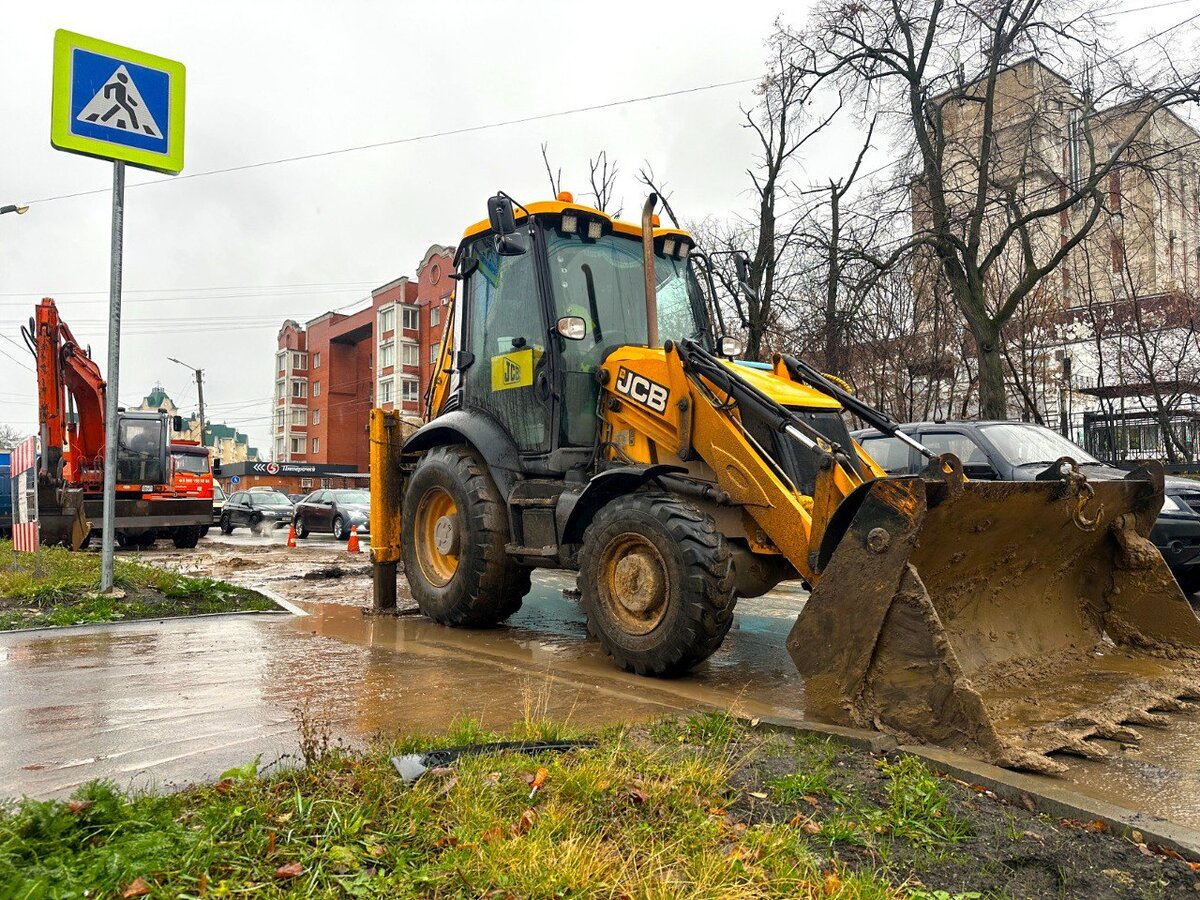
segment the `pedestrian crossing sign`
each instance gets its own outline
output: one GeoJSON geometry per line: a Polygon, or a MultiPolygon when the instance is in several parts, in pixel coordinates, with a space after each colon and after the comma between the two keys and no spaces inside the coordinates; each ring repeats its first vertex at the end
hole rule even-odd
{"type": "Polygon", "coordinates": [[[51,143],[58,149],[113,160],[174,175],[183,169],[185,70],[182,63],[60,29],[55,35],[51,143]]]}

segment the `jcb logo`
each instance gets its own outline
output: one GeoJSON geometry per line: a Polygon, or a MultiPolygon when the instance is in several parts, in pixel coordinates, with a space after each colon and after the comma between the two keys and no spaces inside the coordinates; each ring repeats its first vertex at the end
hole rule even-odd
{"type": "Polygon", "coordinates": [[[622,367],[619,371],[615,387],[616,392],[623,394],[656,412],[661,413],[665,412],[669,395],[668,388],[622,367]]]}
{"type": "Polygon", "coordinates": [[[523,373],[520,365],[509,358],[504,359],[503,382],[506,385],[514,385],[520,381],[523,373]]]}

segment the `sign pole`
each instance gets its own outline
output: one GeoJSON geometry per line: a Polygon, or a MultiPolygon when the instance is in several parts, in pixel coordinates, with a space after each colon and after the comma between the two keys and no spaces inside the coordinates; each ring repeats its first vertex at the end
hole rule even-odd
{"type": "Polygon", "coordinates": [[[121,159],[113,162],[113,188],[110,281],[110,297],[105,415],[105,442],[101,577],[100,591],[107,594],[113,589],[114,573],[115,513],[115,492],[118,439],[118,406],[122,276],[125,163],[121,159]]]}

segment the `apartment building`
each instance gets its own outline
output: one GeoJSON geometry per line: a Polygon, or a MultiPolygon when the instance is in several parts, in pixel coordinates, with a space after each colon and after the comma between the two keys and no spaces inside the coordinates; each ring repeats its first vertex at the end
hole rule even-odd
{"type": "Polygon", "coordinates": [[[417,267],[415,279],[404,275],[374,289],[368,306],[350,313],[330,311],[301,324],[287,319],[278,333],[273,427],[274,459],[278,462],[353,466],[358,472],[367,472],[369,453],[366,433],[371,406],[400,410],[415,418],[421,416],[453,292],[453,248],[435,244],[425,253],[417,267]]]}

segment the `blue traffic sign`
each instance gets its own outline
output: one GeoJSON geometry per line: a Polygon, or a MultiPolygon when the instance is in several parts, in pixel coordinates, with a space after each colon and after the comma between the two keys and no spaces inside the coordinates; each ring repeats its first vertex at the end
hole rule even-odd
{"type": "Polygon", "coordinates": [[[56,33],[51,142],[60,149],[113,159],[173,174],[183,169],[184,66],[175,61],[62,30],[56,33]]]}
{"type": "Polygon", "coordinates": [[[240,483],[241,478],[237,475],[235,475],[230,478],[231,484],[235,485],[240,483]]]}

